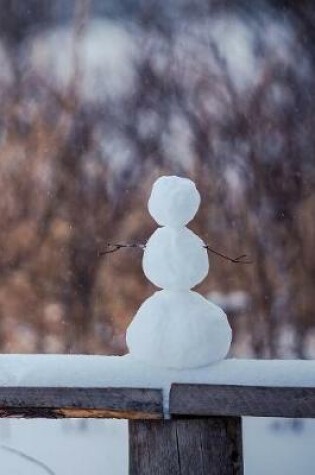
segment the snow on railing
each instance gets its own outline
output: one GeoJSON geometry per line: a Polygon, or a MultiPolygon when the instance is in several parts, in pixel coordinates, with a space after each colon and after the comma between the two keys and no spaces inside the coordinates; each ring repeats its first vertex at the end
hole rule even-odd
{"type": "Polygon", "coordinates": [[[190,473],[195,474],[203,473],[221,475],[243,473],[241,426],[241,416],[315,418],[315,361],[261,360],[227,359],[204,368],[185,370],[175,370],[163,369],[135,361],[131,356],[120,357],[59,355],[1,355],[0,360],[0,417],[51,418],[129,418],[129,474],[134,475],[154,474],[161,475],[190,473]]]}

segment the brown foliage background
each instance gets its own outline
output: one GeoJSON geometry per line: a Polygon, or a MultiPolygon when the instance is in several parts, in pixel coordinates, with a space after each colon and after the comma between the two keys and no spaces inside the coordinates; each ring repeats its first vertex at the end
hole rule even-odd
{"type": "Polygon", "coordinates": [[[213,248],[233,256],[246,252],[255,262],[249,266],[236,265],[211,256],[211,273],[198,290],[219,302],[226,309],[234,330],[233,355],[269,357],[314,357],[314,286],[315,272],[314,244],[315,58],[312,44],[315,9],[311,2],[301,2],[295,7],[284,2],[262,2],[253,9],[245,2],[192,2],[178,1],[158,8],[156,2],[113,2],[102,8],[102,2],[73,2],[44,4],[34,0],[27,2],[2,2],[0,58],[3,64],[0,77],[1,115],[0,122],[0,343],[2,352],[55,352],[123,354],[126,350],[124,333],[138,306],[154,289],[141,272],[141,250],[125,250],[100,258],[98,253],[109,242],[144,242],[156,227],[146,210],[146,201],[154,179],[163,174],[177,174],[194,178],[202,196],[202,207],[192,226],[213,248]]]}

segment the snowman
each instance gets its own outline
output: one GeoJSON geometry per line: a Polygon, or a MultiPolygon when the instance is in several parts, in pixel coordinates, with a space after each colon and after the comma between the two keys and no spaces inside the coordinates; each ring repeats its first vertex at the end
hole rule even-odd
{"type": "Polygon", "coordinates": [[[181,369],[204,366],[223,359],[227,354],[231,343],[232,333],[226,316],[221,308],[207,300],[192,289],[207,276],[209,268],[208,254],[204,242],[186,226],[194,217],[200,205],[200,194],[191,180],[174,176],[166,176],[158,179],[154,184],[148,204],[148,211],[160,227],[155,231],[146,244],[143,259],[143,269],[146,276],[153,284],[163,290],[157,291],[142,304],[127,330],[127,344],[131,356],[138,360],[163,367],[181,369]]]}

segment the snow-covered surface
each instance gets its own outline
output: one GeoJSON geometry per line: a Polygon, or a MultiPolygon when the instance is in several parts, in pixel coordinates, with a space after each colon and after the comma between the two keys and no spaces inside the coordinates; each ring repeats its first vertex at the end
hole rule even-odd
{"type": "MultiPolygon", "coordinates": [[[[315,361],[285,360],[252,360],[228,359],[203,368],[191,370],[166,370],[135,361],[130,355],[118,357],[72,355],[0,355],[0,386],[51,386],[112,387],[147,387],[163,389],[167,403],[170,384],[174,382],[276,386],[315,386],[315,361]]],[[[127,422],[106,420],[89,421],[15,420],[2,420],[0,424],[0,441],[1,473],[8,475],[40,475],[48,472],[28,459],[8,449],[13,449],[29,457],[33,457],[48,466],[55,475],[66,475],[70,474],[83,475],[128,475],[128,460],[127,422]]],[[[298,473],[309,475],[315,473],[315,459],[313,455],[315,443],[315,421],[305,422],[300,431],[294,431],[281,422],[244,418],[244,432],[245,475],[294,475],[298,473]]]]}
{"type": "MultiPolygon", "coordinates": [[[[56,475],[128,475],[128,447],[127,422],[118,420],[91,420],[87,421],[61,420],[11,420],[5,419],[0,421],[0,446],[1,468],[0,473],[4,475],[44,475],[48,473],[38,466],[19,455],[2,448],[2,446],[12,448],[45,464],[56,475]]],[[[245,475],[313,475],[315,471],[315,459],[314,455],[315,439],[315,420],[304,420],[301,426],[294,429],[291,421],[285,420],[244,418],[243,427],[245,475]]]]}
{"type": "Polygon", "coordinates": [[[234,313],[240,313],[248,310],[251,303],[251,297],[249,292],[241,290],[234,290],[236,291],[227,292],[211,291],[207,296],[208,299],[224,309],[225,313],[230,311],[234,313]]]}
{"type": "Polygon", "coordinates": [[[18,454],[7,450],[7,448],[12,448],[39,461],[49,468],[54,475],[128,475],[128,429],[126,421],[110,420],[91,420],[87,421],[75,420],[58,421],[54,420],[1,420],[0,425],[0,448],[1,466],[0,471],[1,475],[45,475],[49,473],[38,465],[18,454]]]}
{"type": "Polygon", "coordinates": [[[191,383],[241,385],[274,386],[296,386],[315,387],[315,361],[289,360],[257,360],[227,359],[202,368],[186,370],[177,370],[165,369],[137,361],[131,355],[121,356],[53,355],[0,355],[0,386],[49,386],[56,387],[61,386],[76,387],[135,387],[156,388],[164,390],[165,407],[167,411],[169,389],[172,383],[191,383]]]}
{"type": "MultiPolygon", "coordinates": [[[[135,65],[139,56],[136,39],[122,22],[118,23],[114,21],[91,19],[80,37],[80,46],[77,51],[80,68],[80,94],[84,100],[98,103],[106,97],[113,99],[127,96],[135,86],[135,65]]],[[[30,37],[29,48],[29,60],[32,70],[55,87],[62,88],[68,88],[73,81],[75,64],[73,57],[73,32],[70,27],[61,27],[48,29],[30,37]],[[57,50],[59,54],[55,55],[57,50]]]]}
{"type": "Polygon", "coordinates": [[[243,418],[243,425],[244,457],[245,475],[311,475],[315,474],[315,459],[314,455],[315,439],[315,420],[300,420],[294,421],[286,419],[282,420],[262,418],[261,419],[251,418],[243,418]]]}

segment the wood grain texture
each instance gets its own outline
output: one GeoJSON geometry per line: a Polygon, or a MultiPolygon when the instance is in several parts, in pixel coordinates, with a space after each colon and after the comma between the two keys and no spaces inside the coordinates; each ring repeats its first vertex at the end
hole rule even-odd
{"type": "Polygon", "coordinates": [[[152,389],[122,388],[92,388],[32,387],[1,387],[0,392],[0,417],[35,418],[114,418],[137,419],[163,419],[163,400],[161,391],[152,389]]]}
{"type": "Polygon", "coordinates": [[[211,416],[230,416],[239,417],[244,416],[267,417],[308,418],[315,418],[315,388],[267,387],[231,386],[174,384],[171,389],[170,398],[170,412],[172,415],[211,416]]]}
{"type": "Polygon", "coordinates": [[[168,421],[129,421],[129,475],[243,475],[241,418],[214,418],[190,419],[175,419],[168,421]]]}

